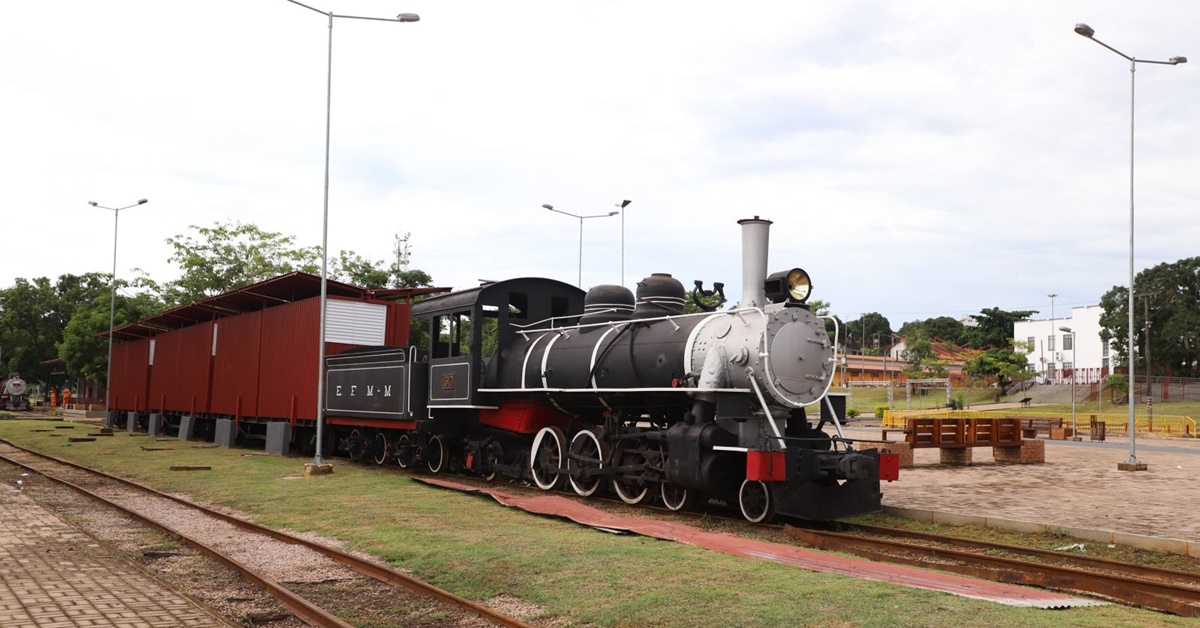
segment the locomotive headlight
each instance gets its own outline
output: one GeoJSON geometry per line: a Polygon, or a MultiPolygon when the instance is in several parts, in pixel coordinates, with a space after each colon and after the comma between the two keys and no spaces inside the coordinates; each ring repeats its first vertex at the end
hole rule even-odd
{"type": "Polygon", "coordinates": [[[774,303],[780,303],[786,301],[796,304],[804,304],[810,295],[812,286],[809,275],[802,269],[794,268],[790,270],[776,272],[767,277],[764,283],[764,291],[767,297],[774,303]]]}

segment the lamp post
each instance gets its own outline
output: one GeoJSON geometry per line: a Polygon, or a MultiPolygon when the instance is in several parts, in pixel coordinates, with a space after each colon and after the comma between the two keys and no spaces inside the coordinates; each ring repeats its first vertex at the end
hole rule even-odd
{"type": "Polygon", "coordinates": [[[110,315],[108,341],[108,347],[107,370],[105,392],[105,417],[106,425],[112,426],[112,419],[110,413],[113,337],[115,310],[116,268],[119,215],[119,211],[147,203],[149,199],[139,199],[136,203],[123,207],[115,208],[100,206],[96,201],[88,201],[89,205],[114,212],[114,231],[113,262],[110,295],[110,315]]]}
{"type": "Polygon", "coordinates": [[[606,214],[588,215],[578,215],[560,210],[556,209],[551,204],[543,204],[542,207],[548,210],[575,218],[579,219],[579,260],[577,286],[582,287],[581,277],[582,263],[583,229],[583,220],[588,219],[614,216],[621,212],[615,211],[611,211],[606,214]]]}
{"type": "Polygon", "coordinates": [[[1071,386],[1072,416],[1072,429],[1073,427],[1072,437],[1077,436],[1075,389],[1077,366],[1076,362],[1075,345],[1075,338],[1072,328],[1065,326],[1058,328],[1058,329],[1071,337],[1072,341],[1072,355],[1071,386]]]}
{"type": "Polygon", "coordinates": [[[621,215],[621,285],[624,286],[625,272],[624,260],[625,246],[624,231],[625,233],[624,222],[624,209],[633,201],[629,200],[623,200],[622,202],[614,205],[618,207],[621,215]]]}
{"type": "Polygon", "coordinates": [[[319,352],[316,419],[316,449],[312,465],[322,465],[323,426],[325,335],[327,312],[327,280],[329,196],[329,174],[331,98],[332,58],[333,26],[335,18],[340,18],[403,23],[420,21],[419,15],[412,13],[400,13],[394,18],[384,18],[337,14],[320,10],[295,0],[286,1],[326,16],[328,20],[327,87],[325,145],[324,181],[322,240],[321,290],[320,297],[319,352]]]}
{"type": "Polygon", "coordinates": [[[1135,278],[1134,269],[1134,145],[1134,116],[1136,63],[1144,63],[1166,65],[1176,65],[1188,62],[1185,56],[1175,56],[1166,61],[1139,59],[1124,53],[1094,38],[1095,30],[1083,22],[1074,26],[1074,31],[1120,56],[1130,62],[1130,144],[1129,243],[1128,330],[1127,360],[1129,380],[1128,385],[1128,410],[1129,458],[1125,466],[1119,465],[1120,469],[1135,470],[1145,469],[1145,465],[1138,462],[1136,455],[1136,448],[1134,392],[1134,282],[1135,278]]]}

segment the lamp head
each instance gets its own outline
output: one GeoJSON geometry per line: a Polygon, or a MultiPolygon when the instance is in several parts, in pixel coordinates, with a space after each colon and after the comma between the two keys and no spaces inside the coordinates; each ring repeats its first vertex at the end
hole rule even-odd
{"type": "Polygon", "coordinates": [[[1074,32],[1080,35],[1088,38],[1092,38],[1095,32],[1093,28],[1084,23],[1077,23],[1074,28],[1074,32]]]}
{"type": "Polygon", "coordinates": [[[612,211],[607,214],[609,216],[614,216],[618,214],[620,212],[616,211],[612,211]]]}
{"type": "Polygon", "coordinates": [[[1169,59],[1169,62],[1173,65],[1182,64],[1187,62],[1187,58],[1183,56],[1174,56],[1169,59]]]}
{"type": "Polygon", "coordinates": [[[1062,331],[1066,333],[1073,333],[1073,332],[1072,328],[1066,326],[1058,327],[1059,331],[1062,331]]]}
{"type": "Polygon", "coordinates": [[[148,202],[148,199],[144,199],[144,198],[138,200],[138,205],[144,204],[148,202]]]}
{"type": "Polygon", "coordinates": [[[94,206],[98,206],[98,203],[94,201],[88,201],[88,204],[94,206]]]}
{"type": "Polygon", "coordinates": [[[620,205],[622,209],[628,206],[632,201],[630,200],[623,200],[620,205]]]}
{"type": "Polygon", "coordinates": [[[543,204],[542,207],[549,210],[553,210],[554,209],[552,205],[548,204],[543,204]]]}
{"type": "Polygon", "coordinates": [[[419,15],[414,13],[402,13],[397,15],[397,21],[402,22],[416,22],[420,20],[419,15]]]}

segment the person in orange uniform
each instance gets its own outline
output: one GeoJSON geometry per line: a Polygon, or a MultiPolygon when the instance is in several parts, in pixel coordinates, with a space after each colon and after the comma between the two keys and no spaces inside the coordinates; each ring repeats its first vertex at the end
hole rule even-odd
{"type": "Polygon", "coordinates": [[[49,392],[49,404],[52,409],[57,407],[57,389],[52,387],[49,392]]]}
{"type": "Polygon", "coordinates": [[[62,392],[62,399],[64,410],[70,402],[71,396],[71,390],[68,388],[64,388],[62,392]]]}

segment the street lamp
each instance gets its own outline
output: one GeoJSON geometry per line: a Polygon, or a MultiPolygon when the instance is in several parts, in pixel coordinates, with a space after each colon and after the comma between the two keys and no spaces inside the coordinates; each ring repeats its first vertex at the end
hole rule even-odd
{"type": "Polygon", "coordinates": [[[113,422],[110,414],[111,385],[113,338],[115,310],[116,269],[119,211],[147,203],[149,199],[139,199],[136,203],[123,207],[115,208],[100,206],[96,201],[87,201],[90,205],[103,209],[114,211],[114,231],[113,264],[110,294],[110,315],[108,341],[108,347],[107,370],[105,392],[105,417],[106,425],[111,426],[113,422]]]}
{"type": "Polygon", "coordinates": [[[1072,416],[1072,426],[1073,430],[1072,435],[1077,437],[1076,412],[1075,387],[1077,367],[1075,349],[1075,338],[1072,328],[1064,326],[1057,328],[1072,338],[1072,355],[1071,386],[1072,416]]]}
{"type": "Polygon", "coordinates": [[[625,245],[624,234],[624,209],[633,201],[629,200],[624,200],[620,203],[614,205],[619,208],[621,215],[621,285],[624,286],[625,273],[624,260],[625,245]]]}
{"type": "Polygon", "coordinates": [[[1128,329],[1127,359],[1129,380],[1128,385],[1128,409],[1129,459],[1123,469],[1133,470],[1146,469],[1136,458],[1136,450],[1134,389],[1134,240],[1134,116],[1136,63],[1143,63],[1169,65],[1176,65],[1188,62],[1185,56],[1175,56],[1166,61],[1139,59],[1124,53],[1102,42],[1094,37],[1095,31],[1088,24],[1079,23],[1074,26],[1074,31],[1120,56],[1130,62],[1131,93],[1130,102],[1130,177],[1129,250],[1128,329]]]}
{"type": "Polygon", "coordinates": [[[579,219],[579,261],[577,286],[581,288],[582,286],[581,278],[582,260],[583,232],[583,220],[593,218],[598,218],[614,216],[621,212],[615,211],[611,211],[606,214],[588,215],[578,215],[560,210],[556,209],[551,204],[543,204],[542,207],[551,211],[579,219]]]}
{"type": "Polygon", "coordinates": [[[329,29],[327,63],[327,108],[326,115],[322,241],[321,290],[320,297],[319,352],[316,419],[316,449],[312,465],[322,465],[323,426],[325,335],[327,312],[327,266],[329,199],[329,165],[330,143],[332,55],[333,28],[334,18],[338,18],[405,23],[419,21],[419,15],[412,13],[400,13],[394,18],[383,18],[338,14],[323,11],[294,0],[287,1],[315,12],[327,16],[329,29]]]}

